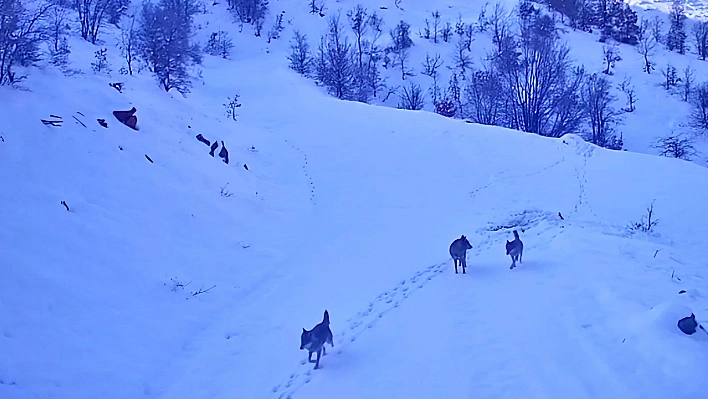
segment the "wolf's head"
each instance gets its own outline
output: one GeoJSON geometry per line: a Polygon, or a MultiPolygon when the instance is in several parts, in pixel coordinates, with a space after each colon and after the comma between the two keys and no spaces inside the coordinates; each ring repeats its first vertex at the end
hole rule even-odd
{"type": "Polygon", "coordinates": [[[472,246],[469,242],[467,238],[463,235],[462,235],[460,239],[461,240],[462,240],[466,247],[466,249],[471,249],[472,247],[472,246]]]}
{"type": "Polygon", "coordinates": [[[307,331],[304,327],[301,336],[301,343],[300,350],[306,349],[310,349],[309,348],[311,344],[311,331],[307,331]]]}

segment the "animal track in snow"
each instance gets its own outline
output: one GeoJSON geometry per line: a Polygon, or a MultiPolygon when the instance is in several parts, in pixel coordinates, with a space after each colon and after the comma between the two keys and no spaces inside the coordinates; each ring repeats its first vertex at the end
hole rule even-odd
{"type": "MultiPolygon", "coordinates": [[[[338,349],[329,353],[341,354],[341,348],[355,342],[362,333],[376,326],[379,320],[392,310],[396,308],[412,293],[423,287],[436,276],[443,273],[448,260],[428,267],[416,273],[411,277],[398,283],[391,289],[380,294],[363,310],[358,312],[344,323],[345,329],[334,335],[334,340],[338,349]]],[[[291,399],[296,392],[304,385],[310,382],[314,372],[304,358],[300,363],[299,372],[292,373],[286,381],[273,387],[272,391],[278,399],[291,399]],[[302,366],[309,367],[306,371],[302,370],[302,366]]],[[[327,359],[323,358],[323,368],[326,368],[327,359]]],[[[328,353],[327,357],[332,356],[328,353]]]]}
{"type": "Polygon", "coordinates": [[[307,154],[298,147],[291,143],[286,140],[285,141],[288,145],[303,156],[304,160],[304,164],[302,166],[303,172],[309,184],[310,194],[310,201],[316,206],[315,195],[315,188],[314,183],[311,177],[308,172],[307,165],[308,167],[308,159],[307,154]]]}

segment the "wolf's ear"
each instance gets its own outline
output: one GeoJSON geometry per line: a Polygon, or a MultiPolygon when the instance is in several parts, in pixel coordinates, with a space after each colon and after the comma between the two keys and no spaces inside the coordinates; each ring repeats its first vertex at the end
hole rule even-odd
{"type": "Polygon", "coordinates": [[[307,332],[307,331],[304,327],[303,329],[303,333],[307,332]]]}
{"type": "Polygon", "coordinates": [[[461,235],[461,239],[465,239],[465,236],[463,235],[461,235]]]}

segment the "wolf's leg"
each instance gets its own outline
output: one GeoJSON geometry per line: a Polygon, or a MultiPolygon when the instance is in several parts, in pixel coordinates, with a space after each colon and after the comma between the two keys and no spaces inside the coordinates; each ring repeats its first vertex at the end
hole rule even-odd
{"type": "Polygon", "coordinates": [[[326,350],[324,346],[322,348],[322,354],[323,356],[326,355],[326,350]]]}
{"type": "Polygon", "coordinates": [[[319,367],[319,363],[321,355],[322,350],[318,350],[317,352],[317,356],[316,363],[314,369],[318,369],[319,367]]]}
{"type": "Polygon", "coordinates": [[[455,273],[458,274],[458,261],[455,259],[453,259],[453,260],[455,267],[455,273]]]}
{"type": "Polygon", "coordinates": [[[309,353],[308,357],[308,361],[309,363],[313,363],[315,362],[311,359],[313,352],[307,352],[309,353]]]}
{"type": "Polygon", "coordinates": [[[466,274],[466,256],[461,259],[461,263],[463,272],[463,274],[466,274]]]}

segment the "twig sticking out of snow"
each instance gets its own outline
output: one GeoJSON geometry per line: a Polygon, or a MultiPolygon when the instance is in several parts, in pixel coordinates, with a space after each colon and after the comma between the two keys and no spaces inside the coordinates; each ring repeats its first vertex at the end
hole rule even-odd
{"type": "Polygon", "coordinates": [[[192,296],[196,296],[200,294],[206,293],[212,289],[215,288],[216,285],[213,286],[205,290],[204,291],[203,287],[201,288],[197,291],[193,293],[192,292],[192,296]]]}
{"type": "Polygon", "coordinates": [[[70,209],[68,205],[65,201],[62,200],[60,203],[65,207],[67,211],[70,211],[70,209]]]}
{"type": "Polygon", "coordinates": [[[87,126],[77,118],[75,117],[77,116],[72,116],[74,119],[84,127],[86,128],[87,126]]]}
{"type": "Polygon", "coordinates": [[[673,269],[672,272],[672,276],[671,274],[672,281],[675,277],[677,279],[675,280],[681,281],[681,279],[677,276],[675,276],[675,273],[673,269]]]}

